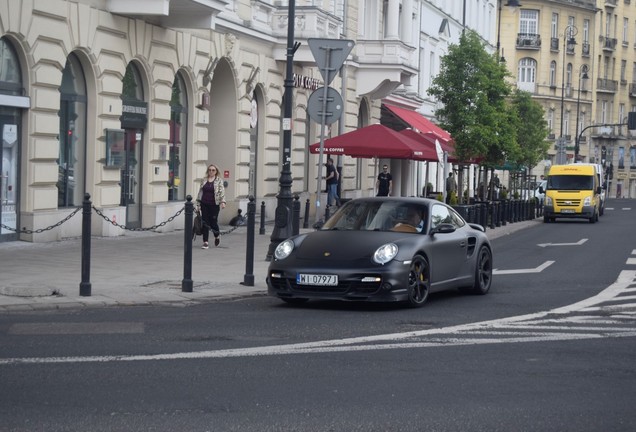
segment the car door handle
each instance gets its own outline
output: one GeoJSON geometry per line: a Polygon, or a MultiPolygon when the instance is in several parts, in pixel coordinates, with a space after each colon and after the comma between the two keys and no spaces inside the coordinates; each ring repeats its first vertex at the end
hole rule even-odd
{"type": "Polygon", "coordinates": [[[460,242],[460,247],[462,248],[466,246],[466,242],[465,241],[461,241],[463,242],[460,242]]]}

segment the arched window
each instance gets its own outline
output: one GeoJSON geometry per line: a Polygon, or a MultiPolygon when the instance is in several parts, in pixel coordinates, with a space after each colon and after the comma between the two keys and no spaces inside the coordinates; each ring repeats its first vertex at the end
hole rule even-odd
{"type": "Polygon", "coordinates": [[[184,80],[180,73],[177,73],[172,87],[172,97],[170,103],[171,116],[170,119],[169,156],[168,166],[169,168],[169,190],[168,199],[171,201],[180,201],[185,199],[185,186],[187,161],[186,157],[188,106],[187,92],[184,80]]]}
{"type": "Polygon", "coordinates": [[[21,96],[23,93],[23,89],[21,77],[21,68],[16,54],[13,48],[4,38],[0,38],[0,93],[10,95],[21,96]]]}
{"type": "Polygon", "coordinates": [[[67,59],[62,78],[62,82],[59,90],[61,98],[59,116],[60,123],[59,140],[60,149],[58,163],[58,207],[69,207],[81,205],[86,187],[85,182],[86,130],[86,118],[87,98],[85,78],[80,61],[76,55],[71,53],[67,59]]]}
{"type": "Polygon", "coordinates": [[[139,71],[136,65],[131,62],[127,66],[124,78],[123,77],[122,99],[125,99],[137,101],[144,101],[144,95],[141,76],[139,71]]]}
{"type": "Polygon", "coordinates": [[[536,61],[531,58],[522,58],[519,62],[517,87],[521,90],[532,92],[536,91],[535,90],[536,70],[536,61]]]}
{"type": "Polygon", "coordinates": [[[555,88],[556,86],[556,61],[551,61],[550,66],[550,70],[549,83],[550,87],[555,88]]]}
{"type": "Polygon", "coordinates": [[[0,38],[0,132],[2,136],[0,159],[0,220],[3,226],[0,230],[0,242],[18,240],[18,235],[14,230],[19,227],[20,209],[20,177],[19,173],[21,153],[21,126],[22,110],[28,100],[24,96],[20,63],[15,50],[9,41],[4,38],[0,38]]]}

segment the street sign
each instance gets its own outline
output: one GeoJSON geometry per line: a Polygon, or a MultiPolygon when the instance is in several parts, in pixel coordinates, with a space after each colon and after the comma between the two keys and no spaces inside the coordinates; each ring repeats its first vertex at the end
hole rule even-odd
{"type": "Polygon", "coordinates": [[[318,123],[329,125],[340,119],[341,114],[343,110],[343,100],[341,95],[333,88],[327,86],[326,93],[326,104],[325,101],[325,88],[321,87],[313,92],[308,99],[307,111],[311,119],[318,123]]]}
{"type": "Polygon", "coordinates": [[[333,80],[354,46],[354,41],[343,39],[334,39],[308,38],[307,43],[316,61],[317,66],[324,80],[325,85],[329,85],[333,80]]]}
{"type": "Polygon", "coordinates": [[[443,151],[441,145],[437,139],[436,138],[435,143],[436,153],[438,157],[439,162],[442,163],[444,162],[444,158],[443,151]]]}

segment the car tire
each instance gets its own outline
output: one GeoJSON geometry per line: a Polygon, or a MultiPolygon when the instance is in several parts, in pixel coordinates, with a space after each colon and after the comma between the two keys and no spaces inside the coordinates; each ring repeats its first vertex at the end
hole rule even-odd
{"type": "Polygon", "coordinates": [[[482,246],[479,251],[476,260],[475,277],[473,285],[470,292],[476,294],[483,295],[489,292],[492,282],[492,276],[493,269],[492,254],[489,248],[485,246],[482,246]]]}
{"type": "Polygon", "coordinates": [[[410,307],[420,307],[424,305],[428,298],[430,289],[430,267],[428,261],[421,255],[415,255],[412,260],[409,268],[409,272],[407,278],[407,291],[408,297],[407,302],[410,307]]]}

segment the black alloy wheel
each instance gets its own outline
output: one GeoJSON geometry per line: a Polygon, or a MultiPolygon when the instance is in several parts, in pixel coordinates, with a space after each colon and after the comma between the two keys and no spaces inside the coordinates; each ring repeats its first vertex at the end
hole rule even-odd
{"type": "Polygon", "coordinates": [[[492,254],[490,250],[487,246],[482,246],[479,250],[476,263],[474,284],[472,288],[473,293],[482,295],[487,293],[491,287],[492,281],[493,264],[492,259],[492,254]]]}
{"type": "Polygon", "coordinates": [[[409,271],[407,283],[408,300],[408,305],[411,307],[422,307],[428,298],[430,285],[430,268],[427,260],[422,255],[415,255],[412,260],[409,271]]]}

